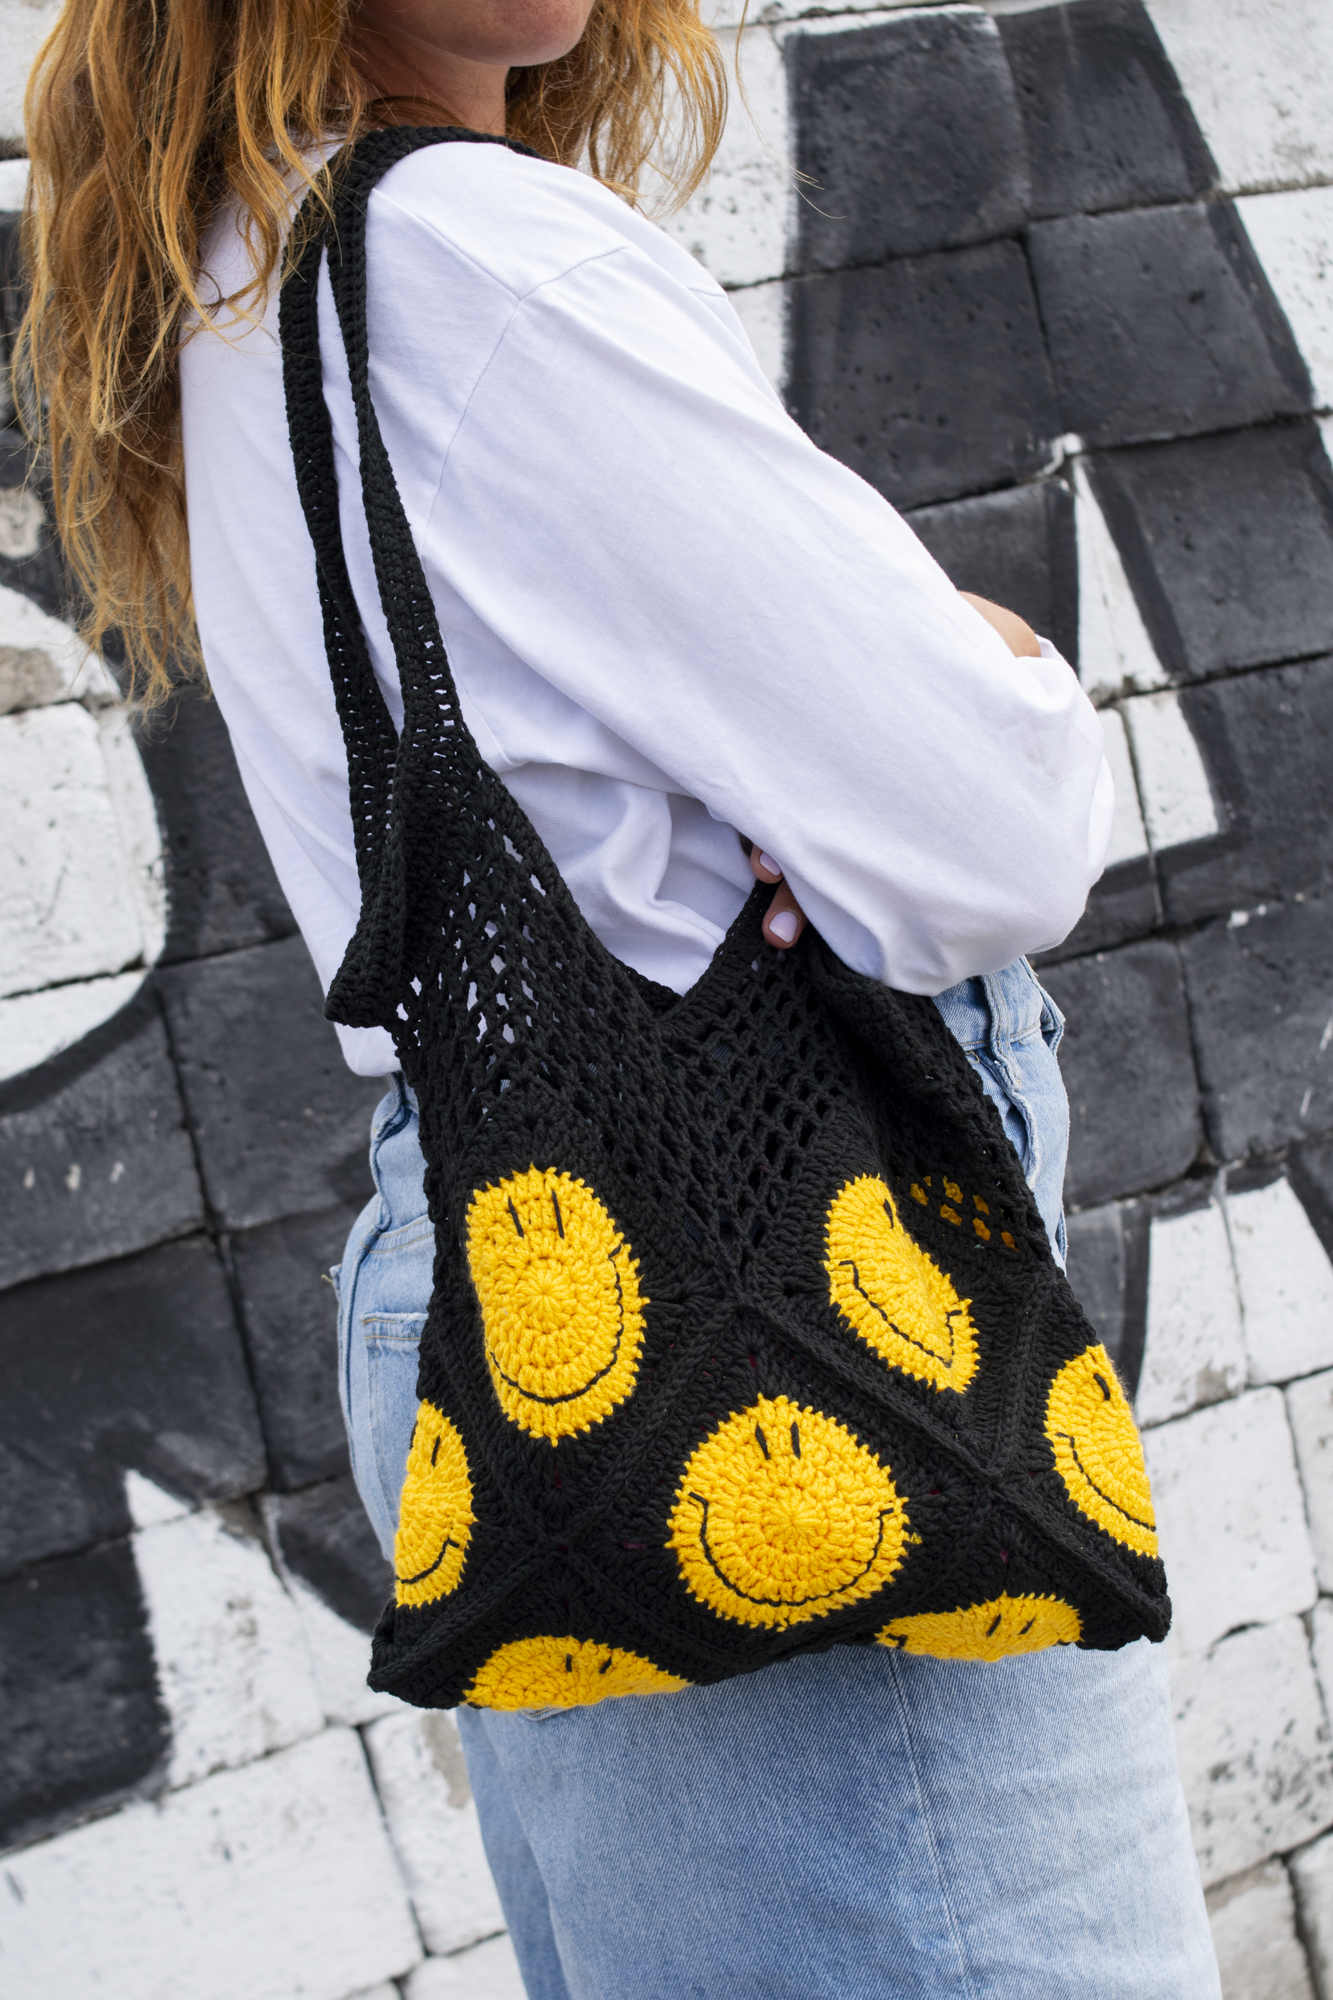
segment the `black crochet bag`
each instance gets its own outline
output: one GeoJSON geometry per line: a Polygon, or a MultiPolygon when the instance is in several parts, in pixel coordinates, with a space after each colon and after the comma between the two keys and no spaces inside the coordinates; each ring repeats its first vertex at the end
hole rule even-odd
{"type": "Polygon", "coordinates": [[[681,998],[618,962],[593,935],[529,820],[481,758],[463,721],[433,607],[372,407],[367,378],[365,219],[369,190],[412,149],[485,137],[442,128],[373,133],[335,166],[335,224],[312,231],[282,292],[281,325],[291,442],[318,569],[327,648],[346,745],[363,910],[327,1005],[332,1020],[390,1029],[418,1104],[437,1254],[396,1548],[396,1593],[375,1634],[371,1685],[423,1706],[546,1707],[713,1682],[810,1649],[876,1643],[934,1656],[990,1660],[1063,1642],[1104,1649],[1167,1632],[1169,1611],[1139,1439],[1116,1374],[1061,1274],[1002,1124],[932,1003],[849,972],[813,932],[788,954],[763,942],[757,888],[698,983],[681,998]],[[363,493],[381,598],[401,677],[406,722],[398,737],[374,679],[341,546],[335,464],[319,364],[316,281],[325,249],[356,398],[363,493]]]}

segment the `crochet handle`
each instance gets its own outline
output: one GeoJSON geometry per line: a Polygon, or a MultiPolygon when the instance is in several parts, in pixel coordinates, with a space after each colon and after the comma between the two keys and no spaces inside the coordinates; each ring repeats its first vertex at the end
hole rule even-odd
{"type": "Polygon", "coordinates": [[[394,1027],[451,896],[437,869],[414,869],[413,856],[437,848],[439,826],[513,817],[513,803],[480,757],[463,717],[433,604],[370,396],[366,301],[366,218],[370,192],[390,167],[420,148],[446,143],[498,143],[527,154],[532,149],[460,128],[403,128],[367,133],[333,162],[333,217],[321,225],[312,195],[294,225],[305,239],[283,287],[279,311],[286,397],[299,494],[314,547],[326,647],[348,756],[350,797],[362,904],[357,927],[329,994],[326,1014],[347,1025],[394,1027]],[[318,273],[326,250],[357,419],[362,495],[379,593],[400,678],[405,720],[400,740],[376,680],[342,544],[332,427],[323,393],[318,317],[318,273]]]}

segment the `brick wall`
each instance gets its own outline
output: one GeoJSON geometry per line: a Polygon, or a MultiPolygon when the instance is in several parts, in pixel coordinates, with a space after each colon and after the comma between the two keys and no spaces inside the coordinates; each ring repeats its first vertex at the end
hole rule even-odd
{"type": "MultiPolygon", "coordinates": [[[[1078,929],[1042,972],[1069,1019],[1071,1278],[1137,1394],[1177,1616],[1170,1647],[1183,1771],[1229,2000],[1333,2000],[1333,1435],[1333,788],[1327,772],[1333,701],[1333,14],[1325,0],[1082,0],[1062,6],[815,12],[778,0],[742,31],[721,15],[744,82],[711,183],[672,226],[732,291],[761,358],[802,424],[901,507],[957,582],[1013,604],[1062,646],[1101,709],[1121,797],[1110,865],[1078,929]]],[[[343,1070],[303,951],[252,826],[216,711],[191,698],[171,729],[132,739],[102,677],[74,667],[49,540],[14,430],[0,431],[0,1035],[0,1685],[0,1831],[10,1895],[0,1894],[0,1958],[12,2000],[96,1990],[135,2000],[294,2000],[518,1994],[452,1724],[365,1691],[366,1631],[385,1591],[383,1566],[350,1487],[335,1393],[329,1265],[367,1188],[364,1132],[376,1090],[343,1070]]],[[[21,78],[53,9],[0,0],[0,131],[17,133],[21,78]]],[[[16,201],[22,167],[0,163],[0,206],[16,201]]]]}

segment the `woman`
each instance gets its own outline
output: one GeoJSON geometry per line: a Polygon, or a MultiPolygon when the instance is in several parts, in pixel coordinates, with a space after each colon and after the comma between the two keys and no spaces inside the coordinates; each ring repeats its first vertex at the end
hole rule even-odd
{"type": "MultiPolygon", "coordinates": [[[[717,138],[723,97],[716,52],[688,1],[508,0],[241,0],[234,7],[70,0],[30,93],[35,297],[26,350],[44,412],[61,532],[89,601],[89,637],[118,626],[149,699],[194,628],[276,867],[326,986],[342,959],[359,906],[346,766],[286,431],[275,297],[285,232],[324,155],[368,123],[451,123],[526,140],[542,160],[490,145],[431,146],[395,166],[371,195],[367,241],[373,398],[475,739],[543,837],[592,928],[611,952],[678,993],[699,978],[756,875],[779,884],[766,934],[788,947],[808,915],[848,965],[905,990],[936,995],[1018,1147],[1058,1255],[1066,1114],[1052,1055],[1060,1027],[1022,958],[1067,933],[1102,862],[1111,805],[1096,721],[1063,662],[1009,613],[958,595],[884,501],[812,447],[781,412],[719,287],[624,201],[660,136],[663,79],[680,91],[679,188],[694,185],[717,138]]],[[[838,1648],[703,1689],[558,1713],[458,1713],[488,1850],[533,2000],[621,1996],[1095,1995],[1102,2000],[1192,2000],[1218,1991],[1175,1767],[1162,1655],[1142,1643],[1110,1655],[1062,1649],[986,1665],[838,1648]]],[[[392,1078],[371,1146],[378,1193],[353,1233],[341,1281],[343,1384],[357,1480],[383,1541],[391,1541],[414,1405],[415,1343],[431,1287],[415,1108],[384,1030],[342,1028],[351,1067],[392,1078]]],[[[328,309],[320,335],[348,564],[382,693],[403,713],[361,513],[347,361],[328,309]]]]}

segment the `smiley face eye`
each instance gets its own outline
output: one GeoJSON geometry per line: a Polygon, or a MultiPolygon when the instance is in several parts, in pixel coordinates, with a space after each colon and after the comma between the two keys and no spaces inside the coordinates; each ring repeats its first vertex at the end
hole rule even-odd
{"type": "Polygon", "coordinates": [[[791,1438],[793,1453],[798,1459],[801,1455],[801,1449],[799,1427],[794,1421],[791,1426],[791,1438]]]}
{"type": "Polygon", "coordinates": [[[1094,1372],[1093,1379],[1100,1389],[1104,1400],[1108,1402],[1112,1401],[1112,1393],[1104,1376],[1099,1372],[1094,1372]]]}
{"type": "Polygon", "coordinates": [[[770,1458],[769,1448],[762,1428],[757,1423],[754,1428],[754,1434],[759,1444],[763,1456],[766,1460],[770,1458]]]}

